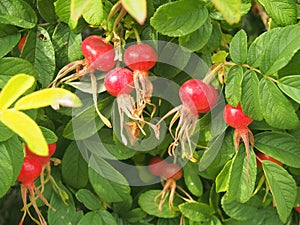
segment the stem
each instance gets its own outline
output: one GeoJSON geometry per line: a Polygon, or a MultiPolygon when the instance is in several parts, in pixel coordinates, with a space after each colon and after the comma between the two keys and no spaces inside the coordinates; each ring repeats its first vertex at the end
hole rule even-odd
{"type": "Polygon", "coordinates": [[[141,39],[138,31],[134,26],[133,28],[134,34],[136,38],[138,44],[142,43],[141,42],[141,39]]]}
{"type": "Polygon", "coordinates": [[[215,76],[215,74],[225,65],[222,63],[218,65],[214,68],[208,72],[203,80],[204,83],[209,84],[212,82],[215,76]]]}

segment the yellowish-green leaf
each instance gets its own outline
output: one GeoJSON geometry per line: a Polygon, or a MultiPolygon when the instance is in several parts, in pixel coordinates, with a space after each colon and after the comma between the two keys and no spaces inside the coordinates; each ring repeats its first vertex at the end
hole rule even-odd
{"type": "Polygon", "coordinates": [[[240,21],[241,17],[241,0],[212,0],[212,2],[216,8],[223,16],[226,21],[230,24],[238,23],[240,21]]]}
{"type": "Polygon", "coordinates": [[[27,90],[32,86],[35,80],[33,76],[31,76],[24,74],[18,74],[9,79],[7,83],[4,87],[0,94],[0,110],[2,109],[6,109],[10,106],[27,90]]]}
{"type": "Polygon", "coordinates": [[[48,154],[48,147],[45,139],[39,127],[34,120],[32,120],[29,116],[22,112],[18,111],[14,109],[6,109],[2,111],[0,111],[0,121],[17,134],[24,139],[28,146],[31,150],[34,153],[41,156],[47,156],[48,154]]]}
{"type": "Polygon", "coordinates": [[[70,17],[69,24],[71,28],[71,29],[75,29],[78,23],[78,20],[82,15],[86,7],[90,5],[91,4],[91,0],[71,0],[70,9],[70,17]]]}
{"type": "Polygon", "coordinates": [[[147,1],[145,0],[121,0],[122,5],[125,9],[138,23],[142,25],[145,21],[147,16],[147,1]]]}
{"type": "Polygon", "coordinates": [[[78,107],[82,104],[79,98],[73,93],[65,89],[61,88],[49,88],[47,89],[43,89],[32,93],[18,100],[15,105],[14,108],[18,110],[24,110],[44,107],[52,105],[52,107],[58,109],[59,105],[65,106],[68,107],[78,107]]]}

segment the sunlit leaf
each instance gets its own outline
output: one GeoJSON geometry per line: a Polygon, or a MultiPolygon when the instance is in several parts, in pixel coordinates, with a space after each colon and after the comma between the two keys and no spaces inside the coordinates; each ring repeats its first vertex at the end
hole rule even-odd
{"type": "Polygon", "coordinates": [[[91,2],[91,0],[71,0],[70,9],[70,19],[69,24],[72,29],[75,29],[77,25],[78,21],[78,20],[83,13],[85,9],[91,2]]]}
{"type": "Polygon", "coordinates": [[[238,23],[240,21],[241,17],[241,0],[212,0],[212,2],[215,6],[220,12],[223,16],[226,21],[230,24],[238,23]]]}
{"type": "Polygon", "coordinates": [[[145,21],[147,16],[147,1],[145,0],[138,0],[140,1],[132,0],[121,0],[122,5],[126,10],[138,23],[142,25],[145,21]]]}

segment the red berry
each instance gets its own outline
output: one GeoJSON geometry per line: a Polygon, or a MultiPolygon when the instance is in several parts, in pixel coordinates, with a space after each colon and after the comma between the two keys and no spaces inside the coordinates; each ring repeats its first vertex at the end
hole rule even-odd
{"type": "Polygon", "coordinates": [[[257,162],[258,167],[261,168],[262,168],[262,161],[265,160],[271,161],[281,166],[284,164],[279,161],[263,153],[258,151],[257,153],[256,151],[256,156],[258,157],[257,162]]]}
{"type": "Polygon", "coordinates": [[[168,179],[172,179],[176,181],[180,179],[182,176],[182,171],[180,166],[176,164],[167,164],[162,168],[162,172],[161,175],[163,178],[167,180],[168,179]]]}
{"type": "Polygon", "coordinates": [[[162,175],[163,167],[167,164],[164,160],[159,157],[153,157],[149,162],[148,166],[149,170],[151,173],[152,174],[156,176],[160,176],[162,175]]]}
{"type": "Polygon", "coordinates": [[[42,167],[39,161],[36,159],[26,156],[25,155],[23,164],[19,174],[17,178],[18,181],[22,182],[22,184],[29,186],[33,186],[34,184],[34,180],[39,177],[42,171],[42,167]]]}
{"type": "Polygon", "coordinates": [[[242,110],[240,103],[239,103],[237,107],[232,106],[228,104],[225,107],[223,114],[224,119],[227,124],[234,128],[239,129],[243,129],[248,127],[248,126],[253,120],[245,114],[244,113],[242,110]]]}
{"type": "Polygon", "coordinates": [[[115,63],[114,58],[115,58],[115,54],[113,45],[104,41],[104,39],[100,36],[92,35],[83,40],[81,47],[82,53],[91,69],[93,70],[97,69],[101,71],[108,71],[112,69],[114,67],[115,63]]]}
{"type": "Polygon", "coordinates": [[[205,83],[201,80],[195,79],[191,79],[187,81],[180,87],[179,94],[182,103],[189,107],[192,111],[196,111],[198,113],[207,113],[212,108],[216,105],[218,98],[218,94],[215,88],[212,86],[205,83]]]}
{"type": "Polygon", "coordinates": [[[44,165],[48,163],[52,155],[55,153],[56,149],[56,144],[55,142],[51,144],[48,144],[49,153],[48,156],[40,156],[34,153],[29,149],[27,145],[26,145],[25,149],[26,153],[26,156],[28,156],[32,158],[36,159],[42,164],[40,165],[44,165]]]}
{"type": "Polygon", "coordinates": [[[146,71],[150,70],[155,64],[157,61],[157,54],[153,48],[146,44],[140,43],[138,44],[132,45],[125,50],[124,57],[124,61],[125,63],[129,68],[133,70],[146,71]]]}
{"type": "Polygon", "coordinates": [[[132,92],[133,88],[133,72],[125,68],[115,68],[107,73],[104,80],[104,85],[108,93],[109,93],[114,96],[117,96],[121,94],[129,94],[132,92]]]}
{"type": "Polygon", "coordinates": [[[23,49],[23,47],[27,38],[27,35],[24,35],[20,40],[18,44],[18,49],[21,53],[23,49]]]}
{"type": "Polygon", "coordinates": [[[298,211],[296,212],[300,213],[300,205],[296,205],[298,206],[294,207],[295,211],[298,211]]]}

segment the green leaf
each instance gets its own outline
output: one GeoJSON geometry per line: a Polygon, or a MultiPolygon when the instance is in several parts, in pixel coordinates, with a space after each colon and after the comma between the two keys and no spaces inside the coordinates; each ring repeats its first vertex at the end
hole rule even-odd
{"type": "Polygon", "coordinates": [[[86,7],[89,6],[89,8],[92,1],[93,0],[71,0],[70,5],[70,16],[69,25],[71,29],[75,29],[78,23],[78,20],[82,15],[86,7]]]}
{"type": "Polygon", "coordinates": [[[79,202],[84,203],[82,204],[90,210],[95,211],[101,209],[103,209],[103,205],[99,198],[97,198],[97,196],[89,190],[87,189],[81,189],[76,192],[76,198],[77,198],[79,202]]]}
{"type": "MultiPolygon", "coordinates": [[[[160,193],[160,190],[156,190],[152,189],[143,193],[139,196],[138,202],[141,208],[147,213],[154,216],[161,218],[174,218],[180,215],[178,211],[171,211],[168,204],[168,200],[164,202],[163,206],[162,204],[162,209],[160,212],[158,209],[158,202],[156,204],[154,201],[155,197],[160,193]]],[[[175,208],[180,202],[181,204],[181,201],[175,194],[174,203],[173,201],[175,208]]],[[[158,201],[160,200],[160,198],[159,197],[158,201]]]]}
{"type": "Polygon", "coordinates": [[[14,109],[6,109],[8,110],[4,110],[0,111],[0,121],[17,134],[24,139],[31,151],[37,155],[46,156],[48,155],[48,147],[44,137],[40,129],[34,120],[33,120],[23,112],[17,111],[14,109]]]}
{"type": "Polygon", "coordinates": [[[263,132],[255,135],[255,147],[260,151],[268,155],[289,166],[297,168],[300,168],[300,163],[299,165],[300,157],[300,148],[299,143],[298,143],[296,138],[289,134],[281,132],[263,132]]]}
{"type": "Polygon", "coordinates": [[[250,158],[246,157],[245,147],[240,147],[236,156],[233,161],[229,180],[229,184],[227,194],[227,200],[232,201],[236,200],[237,201],[243,203],[247,202],[252,196],[255,186],[257,168],[256,167],[256,159],[255,154],[252,148],[250,148],[250,158]]]}
{"type": "Polygon", "coordinates": [[[171,2],[160,6],[154,14],[150,21],[151,26],[159,32],[165,35],[174,37],[183,36],[193,32],[202,26],[205,22],[208,16],[208,10],[204,7],[204,3],[200,0],[180,0],[182,1],[171,2]]]}
{"type": "Polygon", "coordinates": [[[141,25],[143,25],[146,19],[147,15],[147,1],[145,0],[138,0],[140,1],[132,0],[121,0],[122,5],[129,14],[141,25]]]}
{"type": "Polygon", "coordinates": [[[261,101],[263,112],[264,117],[266,121],[270,126],[281,129],[292,129],[297,127],[299,120],[292,105],[278,88],[273,82],[267,79],[262,79],[260,82],[260,88],[259,86],[260,91],[261,101]]]}
{"type": "Polygon", "coordinates": [[[238,23],[240,21],[241,17],[241,0],[212,0],[212,2],[215,6],[220,12],[223,16],[226,21],[230,24],[238,23]]]}
{"type": "Polygon", "coordinates": [[[44,137],[45,137],[47,144],[51,144],[55,142],[57,142],[58,138],[54,132],[47,128],[43,127],[40,126],[40,128],[42,132],[44,137]]]}
{"type": "Polygon", "coordinates": [[[189,161],[186,164],[183,168],[184,176],[184,180],[187,187],[190,192],[194,195],[198,197],[202,196],[203,192],[203,185],[198,173],[196,172],[198,171],[197,164],[189,161]]]}
{"type": "Polygon", "coordinates": [[[58,16],[61,21],[67,24],[69,23],[70,17],[70,8],[71,0],[58,0],[54,3],[56,15],[58,16]]]}
{"type": "Polygon", "coordinates": [[[246,62],[247,58],[247,49],[248,51],[247,42],[247,35],[245,31],[243,30],[241,30],[235,34],[231,42],[230,41],[230,46],[229,50],[231,58],[234,63],[241,64],[246,62]]]}
{"type": "Polygon", "coordinates": [[[112,215],[112,214],[107,211],[102,210],[100,211],[94,212],[90,212],[84,215],[79,222],[78,225],[88,225],[86,224],[93,225],[108,225],[106,224],[113,225],[118,225],[115,219],[112,215]]]}
{"type": "Polygon", "coordinates": [[[257,74],[253,71],[247,70],[244,74],[242,82],[242,86],[241,105],[243,110],[246,115],[255,120],[260,121],[263,119],[263,112],[261,106],[260,99],[259,84],[259,80],[257,74]]]}
{"type": "Polygon", "coordinates": [[[20,58],[6,57],[1,59],[0,60],[0,88],[3,88],[11,77],[15,76],[17,74],[22,73],[30,75],[36,78],[37,76],[37,74],[34,68],[31,63],[26,60],[20,58]]]}
{"type": "Polygon", "coordinates": [[[294,75],[290,76],[286,76],[278,80],[278,87],[287,95],[294,100],[300,104],[300,75],[294,75]]]}
{"type": "Polygon", "coordinates": [[[229,160],[225,165],[221,171],[216,178],[216,191],[217,193],[221,192],[225,192],[228,191],[230,176],[232,168],[232,160],[229,160]]]}
{"type": "Polygon", "coordinates": [[[276,28],[276,32],[273,32],[272,36],[268,41],[267,39],[268,43],[265,47],[262,59],[261,60],[260,68],[263,73],[267,75],[271,75],[278,71],[286,65],[287,65],[296,52],[300,49],[300,26],[288,26],[283,28],[276,28]]]}
{"type": "Polygon", "coordinates": [[[296,2],[293,0],[283,0],[279,1],[275,0],[259,0],[259,3],[262,4],[268,15],[278,26],[283,26],[295,24],[297,21],[297,11],[296,2]]]}
{"type": "Polygon", "coordinates": [[[292,58],[286,66],[284,67],[279,71],[278,72],[279,77],[281,77],[289,75],[298,75],[299,73],[298,64],[300,60],[300,51],[298,51],[292,58]]]}
{"type": "Polygon", "coordinates": [[[225,84],[226,82],[225,91],[225,96],[227,101],[230,105],[237,106],[241,99],[242,89],[243,72],[243,68],[240,66],[234,66],[230,68],[226,77],[225,84]]]}
{"type": "Polygon", "coordinates": [[[123,201],[130,192],[130,188],[128,183],[124,176],[103,159],[94,155],[92,155],[89,161],[89,179],[92,186],[95,191],[100,198],[108,202],[118,202],[123,201]]]}
{"type": "Polygon", "coordinates": [[[0,110],[6,109],[10,107],[18,98],[32,86],[35,80],[34,77],[24,74],[17,74],[10,79],[4,87],[0,93],[0,110]]]}
{"type": "Polygon", "coordinates": [[[24,28],[29,29],[33,28],[37,23],[37,17],[34,10],[31,7],[28,3],[22,0],[13,0],[15,1],[7,0],[1,0],[0,7],[0,23],[5,24],[9,24],[17,26],[24,28]]]}
{"type": "Polygon", "coordinates": [[[88,167],[87,163],[84,158],[83,158],[79,149],[76,142],[72,142],[67,148],[62,160],[62,176],[65,183],[76,189],[78,189],[82,188],[86,186],[88,182],[88,167]]]}
{"type": "Polygon", "coordinates": [[[282,167],[273,162],[265,160],[262,164],[265,176],[267,181],[274,200],[275,202],[277,211],[282,222],[286,223],[287,220],[293,208],[296,199],[297,191],[296,183],[293,177],[282,167]]]}
{"type": "Polygon", "coordinates": [[[38,73],[38,81],[45,87],[52,81],[55,70],[55,54],[53,46],[50,37],[48,33],[45,29],[41,27],[37,27],[37,28],[30,30],[27,36],[26,43],[23,48],[21,55],[21,57],[31,62],[38,73]]]}
{"type": "Polygon", "coordinates": [[[88,8],[87,6],[83,12],[83,17],[87,23],[94,25],[98,25],[98,27],[101,23],[104,15],[104,12],[102,0],[92,0],[88,8]]]}
{"type": "Polygon", "coordinates": [[[216,22],[215,24],[214,22],[213,27],[211,34],[207,43],[200,51],[200,52],[204,53],[208,53],[210,54],[220,46],[222,38],[222,35],[220,27],[216,22]]]}
{"type": "Polygon", "coordinates": [[[23,153],[23,149],[21,144],[19,140],[15,137],[12,138],[4,142],[0,142],[0,198],[1,198],[6,194],[9,189],[15,182],[21,168],[23,161],[24,154],[23,153]]]}
{"type": "Polygon", "coordinates": [[[17,28],[13,26],[8,25],[0,24],[0,47],[1,45],[0,52],[0,58],[1,58],[11,51],[18,43],[21,37],[20,33],[19,33],[17,28]]]}
{"type": "Polygon", "coordinates": [[[202,223],[210,219],[210,217],[214,214],[214,210],[208,205],[203,203],[197,202],[187,202],[179,205],[179,208],[182,214],[190,220],[202,223]]]}
{"type": "Polygon", "coordinates": [[[13,136],[14,134],[15,133],[2,123],[0,121],[0,134],[1,132],[0,138],[0,142],[3,142],[7,140],[13,136]]]}
{"type": "Polygon", "coordinates": [[[206,45],[209,40],[210,36],[212,32],[212,27],[213,27],[210,19],[208,18],[207,18],[204,24],[199,28],[193,32],[184,36],[179,37],[179,39],[178,40],[180,45],[190,50],[191,51],[197,51],[201,49],[206,45]]]}
{"type": "Polygon", "coordinates": [[[53,24],[57,22],[57,18],[55,13],[54,0],[37,0],[37,7],[42,18],[47,22],[53,24]]]}
{"type": "Polygon", "coordinates": [[[15,109],[20,110],[24,110],[44,107],[52,105],[56,108],[60,105],[67,107],[80,107],[82,104],[79,98],[73,93],[68,90],[61,88],[45,88],[47,89],[42,89],[29,94],[23,97],[17,101],[14,107],[15,109]]]}

